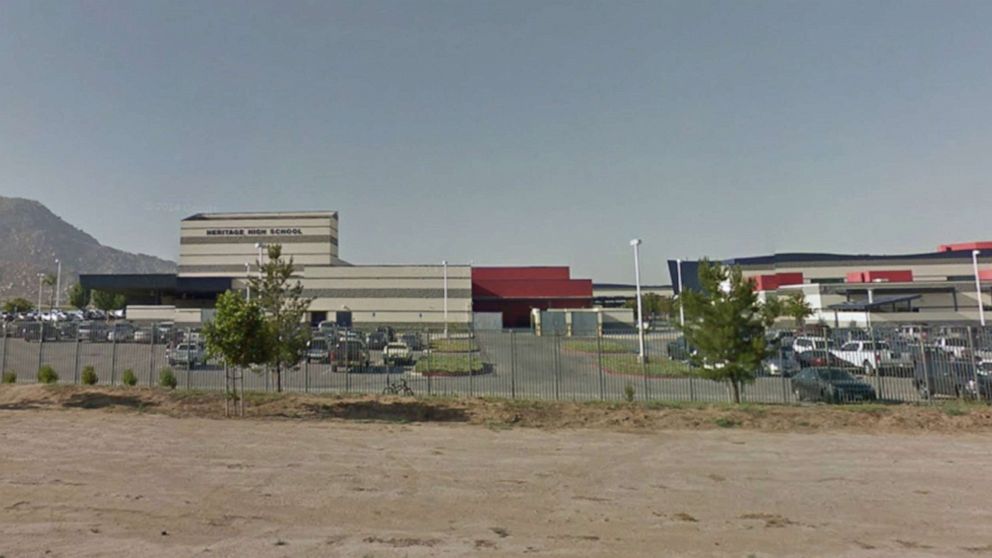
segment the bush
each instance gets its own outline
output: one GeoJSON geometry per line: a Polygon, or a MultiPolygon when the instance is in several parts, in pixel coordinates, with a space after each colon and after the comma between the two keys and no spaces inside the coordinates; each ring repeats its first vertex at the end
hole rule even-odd
{"type": "Polygon", "coordinates": [[[59,377],[56,371],[50,365],[45,365],[40,368],[37,375],[37,382],[44,384],[53,384],[59,382],[59,377]]]}
{"type": "Polygon", "coordinates": [[[633,402],[635,395],[635,389],[632,384],[628,382],[624,388],[624,399],[628,402],[633,402]]]}
{"type": "Polygon", "coordinates": [[[166,388],[173,389],[177,387],[178,383],[177,379],[172,369],[167,367],[160,370],[159,379],[159,385],[166,388]]]}
{"type": "Polygon", "coordinates": [[[7,384],[15,384],[17,380],[17,376],[15,372],[11,371],[3,372],[2,379],[2,383],[7,384]]]}
{"type": "Polygon", "coordinates": [[[122,376],[122,383],[126,386],[135,386],[137,383],[137,378],[132,369],[126,369],[122,376]]]}
{"type": "Polygon", "coordinates": [[[81,375],[81,380],[82,384],[91,386],[98,384],[98,377],[93,366],[87,366],[83,368],[81,375]]]}

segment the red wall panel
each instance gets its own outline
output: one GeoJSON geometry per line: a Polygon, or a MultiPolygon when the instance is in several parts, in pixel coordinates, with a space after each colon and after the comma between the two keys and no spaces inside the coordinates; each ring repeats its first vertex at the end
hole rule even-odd
{"type": "Polygon", "coordinates": [[[531,299],[540,298],[592,298],[592,280],[479,280],[473,279],[473,298],[531,299]]]}
{"type": "Polygon", "coordinates": [[[537,266],[533,267],[472,267],[472,281],[479,280],[566,280],[570,278],[570,271],[568,267],[562,266],[537,266]]]}
{"type": "Polygon", "coordinates": [[[777,280],[778,286],[792,285],[803,284],[804,280],[804,275],[800,272],[789,272],[785,273],[777,273],[775,276],[777,280]]]}

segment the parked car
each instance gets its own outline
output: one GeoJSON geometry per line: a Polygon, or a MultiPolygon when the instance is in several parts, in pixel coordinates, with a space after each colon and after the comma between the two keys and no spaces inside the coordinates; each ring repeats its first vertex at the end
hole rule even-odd
{"type": "Polygon", "coordinates": [[[386,345],[383,350],[383,360],[386,365],[412,365],[414,360],[409,346],[402,342],[391,342],[386,345]]]}
{"type": "Polygon", "coordinates": [[[842,360],[825,350],[806,350],[808,351],[794,353],[800,368],[821,367],[829,367],[844,368],[851,367],[848,363],[842,360]]]}
{"type": "Polygon", "coordinates": [[[354,339],[345,339],[337,342],[330,357],[331,359],[332,371],[336,372],[342,369],[352,371],[356,368],[363,368],[367,369],[370,365],[370,359],[367,347],[364,342],[354,339]]]}
{"type": "Polygon", "coordinates": [[[836,403],[852,401],[874,401],[877,397],[874,388],[868,384],[855,378],[846,369],[830,367],[805,368],[791,379],[794,396],[801,401],[821,401],[831,403],[836,403]]]}
{"type": "Polygon", "coordinates": [[[107,333],[107,341],[120,343],[133,341],[134,339],[135,330],[134,326],[126,322],[116,322],[107,333]]]}
{"type": "Polygon", "coordinates": [[[413,333],[406,333],[401,336],[400,340],[404,343],[409,347],[411,351],[420,351],[424,350],[424,344],[419,334],[413,333]]]}
{"type": "Polygon", "coordinates": [[[790,351],[781,351],[765,359],[762,364],[763,372],[768,375],[775,376],[791,377],[801,369],[800,365],[794,352],[790,351]]]}
{"type": "Polygon", "coordinates": [[[831,347],[831,343],[828,339],[820,337],[800,336],[802,337],[796,337],[793,342],[793,351],[798,354],[808,351],[828,351],[831,347]]]}
{"type": "Polygon", "coordinates": [[[967,359],[971,357],[968,341],[967,339],[952,337],[941,337],[936,340],[934,346],[950,354],[955,358],[960,359],[967,359]]]}
{"type": "Polygon", "coordinates": [[[390,341],[387,333],[382,331],[377,331],[369,334],[367,341],[368,350],[383,350],[390,341]]]}
{"type": "Polygon", "coordinates": [[[170,366],[178,366],[190,369],[196,368],[197,366],[206,364],[206,358],[204,349],[202,345],[198,343],[182,343],[166,351],[166,360],[170,366]]]}
{"type": "Polygon", "coordinates": [[[946,396],[960,398],[974,398],[989,399],[992,395],[992,377],[966,360],[949,359],[944,356],[940,350],[933,349],[926,352],[925,358],[918,359],[914,371],[914,385],[919,392],[920,396],[925,399],[938,396],[946,396]]]}
{"type": "Polygon", "coordinates": [[[679,337],[667,344],[667,352],[670,359],[683,362],[688,361],[695,352],[695,349],[689,345],[685,337],[679,337]]]}
{"type": "Polygon", "coordinates": [[[831,351],[833,355],[851,365],[861,367],[866,375],[874,375],[881,369],[907,369],[913,367],[913,361],[909,353],[893,352],[887,343],[878,341],[850,341],[838,348],[831,351]]]}
{"type": "Polygon", "coordinates": [[[330,353],[329,353],[327,340],[323,338],[312,338],[308,343],[305,355],[306,361],[309,363],[330,363],[330,353]]]}

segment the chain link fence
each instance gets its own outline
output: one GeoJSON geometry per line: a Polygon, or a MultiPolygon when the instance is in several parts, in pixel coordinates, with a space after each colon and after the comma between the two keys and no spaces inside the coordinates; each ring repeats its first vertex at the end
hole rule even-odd
{"type": "MultiPolygon", "coordinates": [[[[284,392],[384,393],[405,385],[418,395],[441,396],[447,395],[579,401],[608,400],[727,402],[732,398],[728,384],[704,378],[706,370],[691,363],[694,350],[672,325],[660,324],[645,333],[643,359],[637,332],[582,336],[536,335],[530,331],[500,330],[445,334],[435,331],[380,334],[379,343],[356,332],[335,332],[334,338],[314,343],[297,365],[280,372],[284,392]]],[[[774,330],[769,333],[770,356],[741,394],[744,402],[790,404],[806,401],[837,401],[856,398],[898,402],[927,403],[943,399],[992,400],[992,330],[973,326],[907,326],[863,329],[811,326],[800,331],[774,330]]],[[[94,376],[98,385],[123,385],[129,379],[139,386],[156,386],[168,370],[179,389],[224,390],[228,382],[224,364],[206,356],[198,329],[167,324],[135,324],[120,322],[9,322],[3,325],[0,347],[0,371],[18,383],[37,383],[42,367],[55,371],[59,384],[79,384],[94,376]]],[[[275,371],[261,368],[243,372],[245,391],[275,391],[275,371]]]]}

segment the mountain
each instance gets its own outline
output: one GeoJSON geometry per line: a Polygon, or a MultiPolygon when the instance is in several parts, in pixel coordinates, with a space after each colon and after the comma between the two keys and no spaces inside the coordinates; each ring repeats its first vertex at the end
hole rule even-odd
{"type": "MultiPolygon", "coordinates": [[[[67,291],[77,280],[79,273],[174,273],[177,267],[174,262],[143,254],[133,254],[102,245],[95,238],[66,222],[37,201],[20,198],[0,197],[0,298],[0,302],[19,295],[36,302],[38,295],[38,273],[56,273],[56,258],[62,261],[62,300],[65,305],[67,291]]],[[[47,305],[51,289],[46,286],[43,296],[47,305]]]]}

